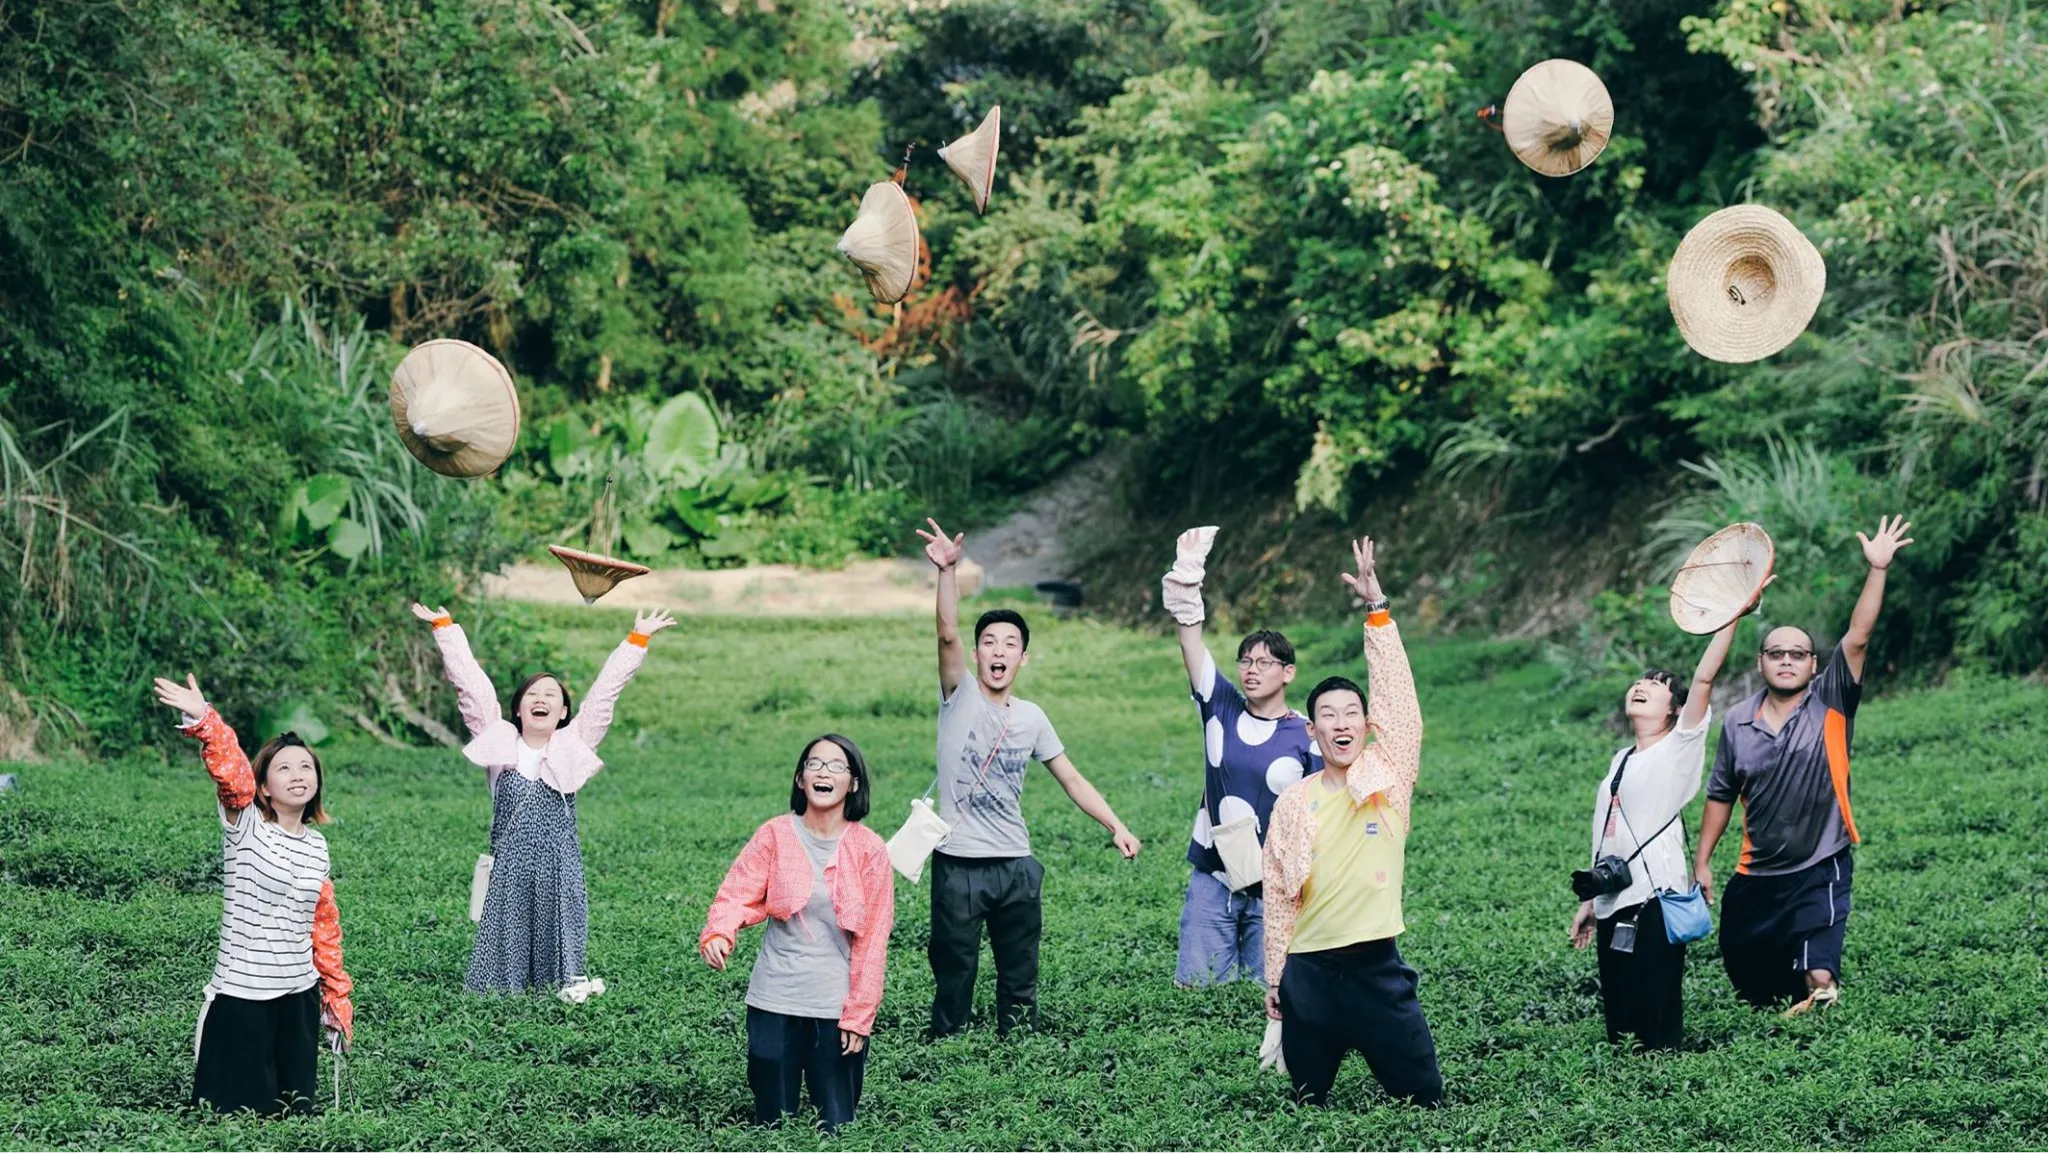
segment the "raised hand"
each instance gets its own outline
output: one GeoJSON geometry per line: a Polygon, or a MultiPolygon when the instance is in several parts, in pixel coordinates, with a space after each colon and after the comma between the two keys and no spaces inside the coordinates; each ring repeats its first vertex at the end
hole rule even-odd
{"type": "Polygon", "coordinates": [[[154,682],[155,695],[161,704],[179,711],[185,715],[197,717],[204,716],[208,708],[207,702],[196,681],[196,677],[189,673],[185,685],[163,678],[156,678],[154,682]]]}
{"type": "Polygon", "coordinates": [[[1913,543],[1912,539],[1903,535],[1912,527],[1902,516],[1887,518],[1881,517],[1877,533],[1874,537],[1868,537],[1859,532],[1857,536],[1867,563],[1871,569],[1884,570],[1890,566],[1898,550],[1913,543]]]}
{"type": "Polygon", "coordinates": [[[964,533],[948,537],[934,519],[926,518],[931,530],[917,529],[917,535],[926,542],[925,555],[941,571],[950,570],[956,566],[963,552],[964,533]]]}
{"type": "Polygon", "coordinates": [[[659,631],[677,624],[676,617],[663,610],[643,615],[636,613],[634,625],[632,631],[641,635],[650,637],[659,631]]]}
{"type": "Polygon", "coordinates": [[[430,609],[421,603],[416,602],[411,605],[411,611],[415,617],[424,622],[430,623],[450,615],[445,608],[430,609]]]}
{"type": "Polygon", "coordinates": [[[1352,541],[1352,550],[1357,571],[1356,575],[1348,573],[1342,574],[1344,582],[1361,598],[1369,602],[1383,598],[1376,572],[1375,545],[1371,537],[1363,537],[1352,541]]]}
{"type": "Polygon", "coordinates": [[[1755,612],[1760,606],[1763,594],[1777,578],[1778,574],[1774,573],[1767,577],[1755,595],[1739,616],[1745,616],[1755,612]]]}

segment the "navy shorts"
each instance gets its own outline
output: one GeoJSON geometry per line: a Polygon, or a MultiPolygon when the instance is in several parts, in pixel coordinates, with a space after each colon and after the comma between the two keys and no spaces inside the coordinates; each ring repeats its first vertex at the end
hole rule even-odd
{"type": "Polygon", "coordinates": [[[1722,897],[1720,943],[1724,965],[1740,998],[1760,1008],[1807,994],[1806,972],[1823,969],[1841,978],[1846,926],[1852,904],[1853,850],[1846,849],[1797,873],[1769,876],[1738,874],[1731,878],[1722,897]]]}

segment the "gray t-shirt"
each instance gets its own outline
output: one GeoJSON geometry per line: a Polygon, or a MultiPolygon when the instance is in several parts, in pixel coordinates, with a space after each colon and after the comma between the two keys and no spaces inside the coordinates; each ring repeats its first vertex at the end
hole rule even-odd
{"type": "Polygon", "coordinates": [[[789,819],[812,865],[813,887],[807,907],[788,920],[768,918],[763,943],[752,972],[746,1002],[751,1007],[791,1016],[838,1021],[850,986],[850,938],[839,926],[823,871],[838,849],[840,838],[822,838],[811,832],[794,814],[789,819]]]}
{"type": "Polygon", "coordinates": [[[1030,760],[1049,761],[1062,753],[1064,748],[1044,712],[1036,704],[1012,697],[1007,707],[997,707],[982,691],[977,680],[968,675],[949,698],[940,697],[937,743],[940,815],[953,831],[939,850],[950,856],[969,858],[1016,858],[1030,855],[1029,835],[1021,813],[1021,794],[1030,760]]]}
{"type": "Polygon", "coordinates": [[[1850,672],[1844,650],[1839,645],[1779,731],[1773,734],[1760,718],[1765,694],[1760,692],[1733,709],[1723,727],[1707,789],[1708,799],[1726,804],[1741,800],[1744,847],[1736,872],[1761,876],[1785,875],[1808,869],[1845,849],[1852,841],[1842,815],[1849,793],[1849,751],[1862,686],[1850,672]]]}

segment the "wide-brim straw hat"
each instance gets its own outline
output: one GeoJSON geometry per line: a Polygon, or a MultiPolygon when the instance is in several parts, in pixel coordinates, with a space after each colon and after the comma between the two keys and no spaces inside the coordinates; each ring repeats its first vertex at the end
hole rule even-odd
{"type": "Polygon", "coordinates": [[[1694,548],[1671,582],[1669,608],[1673,620],[1682,630],[1695,635],[1713,634],[1741,616],[1756,598],[1774,569],[1774,545],[1762,526],[1742,521],[1722,528],[1694,548]]]}
{"type": "Polygon", "coordinates": [[[1666,274],[1670,309],[1685,340],[1698,353],[1716,361],[1744,363],[1768,357],[1790,344],[1809,324],[1826,289],[1826,267],[1819,250],[1782,214],[1760,205],[1740,205],[1719,210],[1695,225],[1677,248],[1666,274]]]}
{"type": "Polygon", "coordinates": [[[519,403],[512,376],[496,358],[474,345],[461,340],[437,339],[413,347],[394,370],[390,390],[391,412],[402,444],[425,466],[443,475],[465,478],[486,475],[496,470],[509,456],[517,443],[521,420],[519,403]]]}
{"type": "Polygon", "coordinates": [[[1596,74],[1584,65],[1565,59],[1550,59],[1532,66],[1519,77],[1504,103],[1501,128],[1508,144],[1525,166],[1551,177],[1569,176],[1588,166],[1605,149],[1611,134],[1615,111],[1609,93],[1596,74]]]}
{"type": "Polygon", "coordinates": [[[981,124],[971,133],[954,141],[938,150],[938,155],[972,195],[977,214],[985,213],[991,193],[1000,140],[1000,105],[992,106],[981,124]]]}
{"type": "Polygon", "coordinates": [[[650,573],[649,567],[631,562],[562,546],[549,546],[548,551],[564,564],[571,574],[573,583],[586,604],[594,603],[622,581],[650,573]]]}
{"type": "Polygon", "coordinates": [[[838,250],[860,268],[876,301],[885,304],[896,304],[908,294],[917,268],[919,233],[914,211],[903,189],[894,180],[877,182],[865,191],[857,217],[838,242],[838,250]]]}

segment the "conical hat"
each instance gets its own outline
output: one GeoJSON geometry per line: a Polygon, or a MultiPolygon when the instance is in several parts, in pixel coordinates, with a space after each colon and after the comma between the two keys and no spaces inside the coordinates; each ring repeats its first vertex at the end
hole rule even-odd
{"type": "Polygon", "coordinates": [[[1809,324],[1826,289],[1826,264],[1816,247],[1784,216],[1761,205],[1739,205],[1719,210],[1695,225],[1676,250],[1667,272],[1667,293],[1671,311],[1685,340],[1697,353],[1719,362],[1746,363],[1767,357],[1789,345],[1809,324]]]}
{"type": "Polygon", "coordinates": [[[452,477],[476,477],[495,471],[513,451],[520,429],[520,407],[512,377],[499,361],[475,345],[455,339],[437,339],[413,347],[394,372],[390,390],[390,406],[399,437],[407,449],[428,468],[452,477]]]}
{"type": "Polygon", "coordinates": [[[857,218],[838,241],[838,250],[860,268],[876,301],[885,304],[896,304],[908,294],[917,266],[919,235],[914,212],[903,189],[892,180],[873,183],[864,194],[857,218]]]}
{"type": "Polygon", "coordinates": [[[561,546],[549,546],[548,551],[568,568],[575,586],[586,604],[591,604],[609,592],[617,583],[651,572],[648,567],[634,563],[561,546]]]}
{"type": "Polygon", "coordinates": [[[978,215],[985,212],[991,193],[1000,139],[1000,106],[992,106],[982,123],[971,133],[938,150],[938,155],[972,194],[978,215]]]}
{"type": "Polygon", "coordinates": [[[1511,148],[1525,165],[1546,176],[1568,176],[1591,164],[1607,145],[1614,119],[1613,104],[1605,86],[1590,69],[1572,60],[1550,59],[1533,66],[1520,76],[1503,105],[1502,130],[1511,148]]]}
{"type": "Polygon", "coordinates": [[[1670,587],[1669,613],[1682,630],[1697,635],[1712,634],[1738,618],[1755,600],[1774,567],[1774,546],[1769,536],[1758,524],[1743,522],[1723,528],[1695,547],[1675,576],[1670,587]]]}

